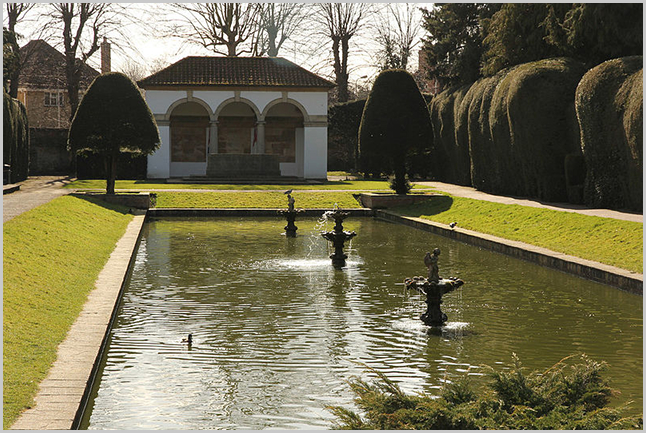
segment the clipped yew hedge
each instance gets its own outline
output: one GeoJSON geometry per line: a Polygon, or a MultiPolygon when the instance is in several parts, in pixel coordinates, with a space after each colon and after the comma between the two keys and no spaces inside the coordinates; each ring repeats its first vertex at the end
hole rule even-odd
{"type": "Polygon", "coordinates": [[[572,59],[558,58],[522,64],[510,71],[504,79],[510,82],[506,97],[507,110],[511,142],[512,166],[508,168],[523,175],[523,189],[515,193],[552,202],[564,202],[568,200],[565,173],[565,155],[580,152],[578,128],[574,108],[574,97],[577,86],[585,71],[583,64],[572,59]]]}
{"type": "Polygon", "coordinates": [[[643,162],[643,56],[633,56],[607,61],[588,71],[580,82],[576,91],[576,109],[581,131],[581,145],[587,169],[585,180],[584,199],[586,204],[596,207],[603,207],[619,209],[642,210],[643,202],[643,178],[642,174],[643,162]]]}
{"type": "Polygon", "coordinates": [[[357,166],[358,142],[358,132],[360,123],[366,100],[361,99],[349,102],[334,104],[328,108],[328,170],[333,171],[354,171],[357,166]]]}
{"type": "Polygon", "coordinates": [[[27,179],[29,172],[29,131],[27,115],[25,107],[21,102],[16,99],[12,98],[5,92],[3,92],[3,158],[4,164],[9,164],[11,168],[9,183],[19,182],[27,179]]]}
{"type": "Polygon", "coordinates": [[[566,159],[574,161],[567,166],[580,171],[580,165],[574,157],[581,155],[577,122],[574,107],[574,94],[579,81],[585,72],[584,66],[575,60],[564,58],[554,58],[524,64],[502,71],[494,76],[483,78],[469,86],[451,89],[439,95],[431,106],[431,116],[435,137],[435,159],[448,169],[440,173],[439,180],[467,185],[464,179],[457,181],[450,172],[463,171],[464,163],[456,149],[468,149],[469,163],[469,182],[474,188],[491,193],[526,196],[548,201],[568,201],[568,179],[580,182],[580,176],[566,176],[566,159]]]}
{"type": "Polygon", "coordinates": [[[467,85],[448,89],[434,97],[429,105],[433,134],[433,160],[432,173],[435,179],[450,183],[467,186],[471,184],[468,135],[460,134],[463,130],[456,124],[460,119],[455,115],[462,101],[470,86],[467,85]]]}

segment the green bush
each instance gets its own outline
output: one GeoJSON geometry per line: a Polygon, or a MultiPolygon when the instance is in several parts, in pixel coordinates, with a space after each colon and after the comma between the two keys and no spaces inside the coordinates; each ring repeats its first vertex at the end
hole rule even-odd
{"type": "Polygon", "coordinates": [[[466,186],[471,186],[468,134],[462,134],[465,129],[459,127],[460,118],[458,114],[461,103],[471,85],[467,85],[448,89],[437,95],[432,101],[429,107],[433,132],[434,155],[432,169],[433,176],[436,180],[466,186]]]}
{"type": "Polygon", "coordinates": [[[155,120],[135,83],[122,73],[108,73],[99,76],[93,81],[81,101],[73,119],[68,136],[68,147],[79,155],[98,154],[106,159],[107,193],[114,194],[114,186],[118,156],[121,152],[135,156],[151,154],[159,147],[161,141],[155,120]]]}
{"type": "Polygon", "coordinates": [[[364,109],[359,131],[360,171],[371,175],[388,174],[394,173],[396,178],[397,193],[407,193],[405,177],[412,158],[423,158],[429,150],[432,139],[432,130],[427,105],[412,76],[404,70],[388,70],[382,72],[376,79],[364,109]]]}
{"type": "Polygon", "coordinates": [[[27,114],[24,105],[16,99],[12,98],[5,92],[3,92],[3,157],[4,163],[11,165],[11,171],[9,183],[19,182],[27,179],[29,172],[29,131],[27,114]]]}
{"type": "Polygon", "coordinates": [[[584,197],[585,203],[591,206],[621,209],[641,210],[643,205],[643,174],[643,59],[641,55],[607,61],[587,72],[576,89],[576,111],[581,132],[581,145],[587,169],[584,197]]]}
{"type": "Polygon", "coordinates": [[[344,103],[334,104],[328,108],[328,170],[333,171],[355,171],[357,168],[358,144],[358,131],[366,99],[344,103]]]}
{"type": "Polygon", "coordinates": [[[568,365],[566,358],[544,372],[525,373],[518,358],[514,354],[512,368],[507,371],[496,371],[490,368],[489,381],[482,390],[475,391],[467,375],[445,385],[439,398],[428,394],[408,395],[382,373],[372,370],[378,377],[377,381],[369,383],[357,378],[350,380],[350,386],[355,395],[355,404],[363,412],[363,416],[345,408],[337,406],[328,408],[337,418],[334,428],[345,429],[423,430],[446,429],[490,429],[533,430],[556,429],[566,430],[577,429],[640,429],[644,426],[642,416],[623,416],[623,408],[616,409],[608,408],[611,391],[601,373],[605,367],[605,363],[593,361],[583,355],[579,364],[568,365]]]}

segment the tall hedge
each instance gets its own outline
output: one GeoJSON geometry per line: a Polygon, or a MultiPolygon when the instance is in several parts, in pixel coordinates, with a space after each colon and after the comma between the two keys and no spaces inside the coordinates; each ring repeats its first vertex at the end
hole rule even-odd
{"type": "Polygon", "coordinates": [[[522,195],[548,201],[561,202],[567,201],[567,186],[565,178],[565,156],[579,151],[579,138],[573,101],[577,85],[585,72],[583,64],[574,60],[565,58],[556,58],[537,61],[520,65],[509,72],[505,80],[511,80],[507,97],[507,117],[509,122],[514,165],[510,169],[521,172],[524,178],[522,195]]]}
{"type": "Polygon", "coordinates": [[[433,132],[433,150],[435,158],[433,160],[433,174],[435,179],[444,182],[467,186],[471,185],[469,150],[468,134],[460,134],[465,131],[458,126],[460,119],[457,114],[461,103],[470,86],[454,87],[446,90],[437,95],[430,103],[429,108],[433,132]]]}
{"type": "Polygon", "coordinates": [[[27,179],[29,172],[29,128],[26,110],[23,104],[16,99],[10,97],[5,91],[3,94],[3,156],[4,164],[9,164],[11,168],[9,183],[19,182],[27,179]]]}
{"type": "Polygon", "coordinates": [[[365,106],[359,130],[360,169],[366,173],[377,174],[382,173],[393,174],[401,181],[413,159],[423,157],[426,149],[429,149],[432,143],[432,130],[427,105],[412,76],[404,70],[386,70],[379,74],[375,81],[365,106]]]}
{"type": "Polygon", "coordinates": [[[585,203],[591,206],[642,211],[643,175],[643,56],[631,56],[605,62],[587,72],[579,84],[576,93],[576,111],[581,132],[581,146],[587,169],[584,194],[585,203]]]}
{"type": "Polygon", "coordinates": [[[334,104],[328,108],[328,170],[336,170],[353,171],[357,169],[358,146],[358,133],[362,115],[366,100],[362,99],[350,102],[334,104]]]}

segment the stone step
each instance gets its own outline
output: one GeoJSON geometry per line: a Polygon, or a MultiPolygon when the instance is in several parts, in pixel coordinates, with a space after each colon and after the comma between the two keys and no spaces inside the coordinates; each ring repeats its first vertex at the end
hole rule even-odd
{"type": "Polygon", "coordinates": [[[268,177],[259,176],[251,178],[236,178],[234,179],[225,177],[189,176],[191,177],[175,178],[170,178],[166,180],[166,183],[171,184],[231,184],[235,185],[256,184],[268,184],[291,185],[313,185],[322,184],[323,182],[315,180],[309,180],[301,178],[284,176],[280,177],[266,176],[268,177]]]}

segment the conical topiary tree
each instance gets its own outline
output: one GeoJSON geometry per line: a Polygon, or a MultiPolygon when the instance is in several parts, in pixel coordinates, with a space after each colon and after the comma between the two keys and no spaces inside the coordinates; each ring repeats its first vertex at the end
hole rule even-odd
{"type": "Polygon", "coordinates": [[[395,175],[394,185],[390,186],[399,194],[405,194],[411,189],[406,177],[406,166],[413,154],[417,157],[430,147],[432,140],[432,130],[428,108],[412,76],[404,70],[385,70],[377,77],[365,106],[359,130],[360,170],[366,174],[376,175],[382,173],[395,175]]]}
{"type": "Polygon", "coordinates": [[[68,137],[68,148],[80,155],[96,153],[105,157],[107,183],[106,190],[108,194],[114,194],[115,187],[117,156],[121,153],[128,153],[133,156],[150,154],[159,148],[161,140],[155,119],[136,84],[124,74],[115,72],[100,75],[93,81],[80,103],[71,124],[68,137]]]}

